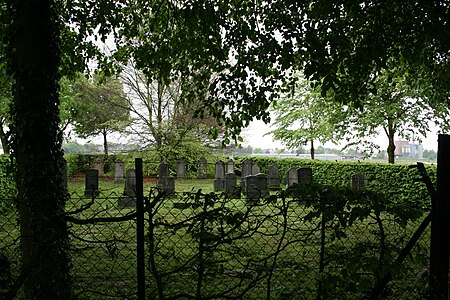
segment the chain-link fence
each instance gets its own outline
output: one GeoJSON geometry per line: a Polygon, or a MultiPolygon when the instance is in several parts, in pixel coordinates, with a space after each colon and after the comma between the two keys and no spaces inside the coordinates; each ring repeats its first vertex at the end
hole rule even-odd
{"type": "MultiPolygon", "coordinates": [[[[211,192],[213,184],[211,179],[183,182],[191,188],[170,197],[159,194],[154,182],[145,182],[145,289],[147,298],[176,299],[359,299],[369,296],[387,272],[393,277],[380,296],[385,299],[423,299],[428,288],[429,228],[425,231],[404,260],[398,263],[398,258],[423,220],[428,215],[428,211],[399,204],[369,190],[360,191],[317,184],[273,191],[263,199],[249,203],[244,195],[231,199],[220,193],[211,192]]],[[[95,194],[85,194],[82,187],[70,193],[66,208],[70,231],[73,289],[78,299],[135,299],[137,294],[136,212],[135,202],[123,193],[123,184],[114,185],[105,180],[106,185],[95,194]]],[[[2,188],[11,187],[9,191],[2,193],[0,228],[0,261],[7,261],[0,269],[0,288],[5,288],[20,275],[20,235],[18,217],[14,207],[14,190],[11,178],[2,177],[2,188]]],[[[69,186],[78,184],[84,187],[84,182],[69,181],[69,186]]]]}

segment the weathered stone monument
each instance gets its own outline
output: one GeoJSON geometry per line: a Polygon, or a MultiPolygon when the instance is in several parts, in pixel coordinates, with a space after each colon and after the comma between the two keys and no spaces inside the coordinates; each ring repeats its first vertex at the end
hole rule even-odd
{"type": "Polygon", "coordinates": [[[246,159],[242,161],[241,166],[241,190],[245,192],[246,188],[246,177],[252,175],[252,161],[248,159],[246,159]]]}
{"type": "Polygon", "coordinates": [[[289,187],[293,185],[294,184],[298,184],[298,168],[289,168],[287,172],[287,178],[286,176],[287,183],[287,187],[289,187]]]}
{"type": "Polygon", "coordinates": [[[160,163],[158,178],[158,182],[157,186],[160,193],[164,194],[167,197],[174,197],[175,195],[175,178],[170,176],[169,175],[169,164],[164,162],[160,163]]]}
{"type": "Polygon", "coordinates": [[[312,183],[313,178],[312,175],[312,169],[310,168],[299,168],[298,171],[298,183],[301,184],[308,184],[312,183]]]}
{"type": "Polygon", "coordinates": [[[182,159],[177,162],[177,174],[176,172],[177,179],[185,179],[186,177],[186,160],[184,159],[182,159]]]}
{"type": "Polygon", "coordinates": [[[259,165],[255,163],[253,163],[251,167],[251,175],[255,175],[260,174],[261,171],[259,165]]]}
{"type": "Polygon", "coordinates": [[[225,197],[232,199],[240,198],[240,188],[237,184],[237,175],[233,173],[227,173],[225,176],[225,190],[224,188],[225,197]]]}
{"type": "Polygon", "coordinates": [[[99,194],[98,185],[99,174],[98,170],[94,169],[87,169],[85,173],[85,191],[84,193],[85,197],[95,197],[99,194]]]}
{"type": "Polygon", "coordinates": [[[270,165],[268,169],[268,188],[271,189],[279,189],[280,187],[280,181],[279,170],[277,165],[270,165]]]}
{"type": "Polygon", "coordinates": [[[364,190],[365,186],[365,177],[363,174],[359,174],[359,173],[357,174],[353,174],[350,179],[350,183],[352,188],[360,190],[364,190]]]}
{"type": "Polygon", "coordinates": [[[226,171],[227,175],[229,173],[234,173],[234,164],[235,166],[234,160],[230,159],[229,159],[226,164],[226,171]]]}
{"type": "Polygon", "coordinates": [[[246,177],[246,187],[245,191],[246,199],[246,203],[249,205],[253,205],[258,203],[259,199],[266,197],[269,193],[267,186],[267,175],[263,174],[259,174],[255,175],[251,175],[246,177]]]}
{"type": "Polygon", "coordinates": [[[208,163],[206,159],[201,157],[198,163],[198,179],[205,179],[207,178],[208,168],[208,163]]]}
{"type": "Polygon", "coordinates": [[[136,173],[134,169],[130,169],[126,171],[125,182],[125,186],[123,194],[119,199],[118,202],[118,206],[119,208],[128,207],[132,207],[136,206],[136,173]]]}
{"type": "Polygon", "coordinates": [[[225,185],[225,165],[223,161],[218,161],[215,163],[215,167],[214,186],[214,191],[224,191],[225,185]]]}
{"type": "Polygon", "coordinates": [[[124,162],[119,160],[114,163],[114,182],[116,183],[120,183],[124,181],[124,162]]]}
{"type": "Polygon", "coordinates": [[[96,158],[93,162],[93,167],[91,168],[98,170],[98,176],[104,176],[104,164],[103,159],[99,157],[100,158],[96,158]]]}

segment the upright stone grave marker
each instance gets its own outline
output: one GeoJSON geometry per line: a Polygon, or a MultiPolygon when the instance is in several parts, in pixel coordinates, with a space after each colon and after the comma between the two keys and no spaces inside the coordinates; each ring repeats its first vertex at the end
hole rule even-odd
{"type": "Polygon", "coordinates": [[[225,176],[225,190],[224,190],[226,198],[233,199],[240,198],[240,189],[238,185],[237,184],[237,175],[233,173],[227,173],[225,176]]]}
{"type": "Polygon", "coordinates": [[[93,161],[93,169],[99,170],[98,171],[98,176],[102,177],[103,175],[104,177],[104,163],[102,158],[98,158],[93,161]]]}
{"type": "Polygon", "coordinates": [[[217,161],[215,164],[215,168],[214,187],[214,191],[224,191],[225,185],[225,165],[223,161],[217,161]]]}
{"type": "Polygon", "coordinates": [[[312,183],[312,169],[310,168],[299,168],[298,171],[298,183],[301,184],[308,184],[312,183]]]}
{"type": "Polygon", "coordinates": [[[226,173],[234,173],[234,161],[231,159],[229,159],[226,164],[226,173]]]}
{"type": "Polygon", "coordinates": [[[252,161],[248,159],[246,159],[242,161],[241,168],[241,190],[245,192],[246,190],[246,177],[252,175],[252,161]]]}
{"type": "Polygon", "coordinates": [[[198,179],[206,179],[207,177],[208,167],[208,163],[206,159],[205,158],[201,158],[198,163],[198,179]]]}
{"type": "Polygon", "coordinates": [[[170,176],[169,175],[169,164],[164,162],[163,161],[160,165],[159,169],[158,182],[158,188],[159,192],[163,194],[167,197],[175,197],[175,178],[170,176]]]}
{"type": "Polygon", "coordinates": [[[87,169],[85,173],[85,191],[84,193],[85,197],[95,197],[99,194],[98,185],[99,174],[98,170],[94,169],[87,169]]]}
{"type": "Polygon", "coordinates": [[[126,171],[125,182],[125,186],[123,194],[119,199],[118,202],[118,206],[119,208],[128,207],[132,207],[136,206],[136,173],[134,169],[130,169],[126,171]]]}
{"type": "Polygon", "coordinates": [[[268,179],[268,188],[271,189],[279,189],[280,187],[280,183],[279,170],[277,165],[271,165],[269,166],[268,179]]]}
{"type": "Polygon", "coordinates": [[[177,179],[182,179],[186,178],[186,160],[184,159],[182,159],[177,162],[177,179]]]}
{"type": "Polygon", "coordinates": [[[119,183],[124,181],[124,162],[119,160],[114,163],[114,181],[115,183],[119,183]]]}
{"type": "Polygon", "coordinates": [[[245,192],[246,198],[246,203],[249,205],[254,205],[258,203],[259,199],[260,199],[268,195],[269,193],[267,186],[267,175],[263,174],[258,174],[256,175],[251,175],[246,177],[246,188],[245,192]]]}
{"type": "Polygon", "coordinates": [[[297,184],[299,183],[298,178],[298,168],[289,168],[287,174],[287,187],[289,187],[293,185],[293,184],[297,184]]]}
{"type": "Polygon", "coordinates": [[[362,174],[353,174],[351,177],[350,181],[351,185],[352,188],[360,190],[364,190],[365,186],[365,176],[362,174]]]}
{"type": "Polygon", "coordinates": [[[255,175],[260,174],[261,170],[260,172],[260,168],[258,164],[257,163],[253,163],[251,167],[251,175],[255,175]]]}

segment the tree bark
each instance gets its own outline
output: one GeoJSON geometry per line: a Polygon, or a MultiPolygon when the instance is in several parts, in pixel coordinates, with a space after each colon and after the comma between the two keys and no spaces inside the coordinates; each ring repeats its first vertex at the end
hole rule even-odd
{"type": "Polygon", "coordinates": [[[103,129],[102,132],[103,138],[104,154],[106,156],[108,156],[108,150],[109,152],[107,138],[107,133],[106,129],[103,129]]]}
{"type": "Polygon", "coordinates": [[[393,164],[395,163],[395,150],[396,148],[394,140],[395,131],[391,120],[388,120],[388,131],[387,129],[388,135],[388,146],[387,150],[388,158],[388,163],[393,164]]]}
{"type": "Polygon", "coordinates": [[[310,156],[313,161],[315,159],[315,155],[314,142],[312,139],[310,142],[310,156]]]}
{"type": "Polygon", "coordinates": [[[10,151],[7,138],[6,132],[4,130],[3,125],[3,121],[0,120],[0,139],[2,147],[3,152],[4,154],[8,154],[10,151]]]}
{"type": "Polygon", "coordinates": [[[17,163],[16,181],[18,192],[17,206],[19,211],[21,238],[22,265],[26,275],[24,285],[25,299],[71,299],[69,268],[67,226],[64,216],[64,208],[67,195],[64,191],[61,168],[63,153],[61,146],[62,138],[58,128],[59,122],[59,114],[58,107],[59,73],[58,69],[60,60],[59,47],[59,27],[55,3],[50,0],[17,0],[9,2],[13,23],[11,36],[11,69],[14,73],[15,83],[11,130],[12,136],[12,150],[17,163]]]}

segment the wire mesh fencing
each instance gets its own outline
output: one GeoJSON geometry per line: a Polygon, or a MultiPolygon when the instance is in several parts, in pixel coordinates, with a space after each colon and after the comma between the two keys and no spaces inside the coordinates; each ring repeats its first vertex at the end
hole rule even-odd
{"type": "MultiPolygon", "coordinates": [[[[181,180],[174,194],[169,195],[159,192],[156,182],[147,180],[145,194],[145,272],[146,296],[152,299],[360,299],[369,296],[377,284],[388,271],[393,278],[383,290],[382,299],[423,299],[428,289],[429,227],[420,237],[404,260],[399,263],[398,258],[429,211],[386,199],[382,194],[366,190],[360,191],[317,184],[301,185],[271,192],[256,201],[249,201],[244,194],[229,196],[221,192],[212,192],[213,179],[193,182],[188,181],[183,189],[181,180]]],[[[73,289],[77,299],[136,299],[137,293],[136,212],[134,196],[125,193],[124,183],[114,184],[106,178],[101,179],[103,186],[92,194],[83,178],[69,180],[70,195],[66,205],[66,213],[69,226],[73,289]]],[[[0,228],[0,261],[7,261],[0,269],[0,288],[8,288],[8,283],[20,275],[20,232],[17,213],[14,207],[14,189],[10,178],[4,178],[1,188],[10,186],[11,190],[2,194],[0,228]]]]}

